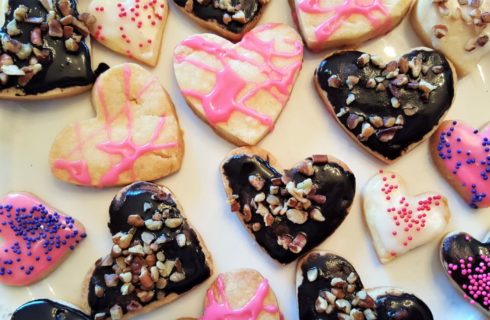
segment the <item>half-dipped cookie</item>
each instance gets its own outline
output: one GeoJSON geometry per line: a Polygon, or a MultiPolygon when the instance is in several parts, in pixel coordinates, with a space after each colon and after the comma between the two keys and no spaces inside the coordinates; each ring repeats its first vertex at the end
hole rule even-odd
{"type": "Polygon", "coordinates": [[[0,98],[17,99],[47,99],[72,95],[89,90],[96,77],[92,70],[89,40],[89,27],[94,21],[93,17],[87,13],[79,14],[76,0],[7,0],[0,8],[0,16],[4,17],[4,21],[0,31],[1,47],[0,54],[0,98]]]}
{"type": "Polygon", "coordinates": [[[202,26],[213,31],[226,38],[233,41],[238,41],[249,31],[257,25],[261,16],[270,0],[229,0],[225,1],[221,0],[173,0],[179,9],[197,23],[202,26]]]}
{"type": "Polygon", "coordinates": [[[453,102],[456,76],[449,61],[440,53],[426,48],[418,48],[390,62],[385,62],[378,56],[358,51],[340,51],[332,53],[322,61],[315,74],[316,87],[328,110],[347,133],[366,150],[384,162],[392,162],[416,146],[431,135],[437,128],[453,102]]]}
{"type": "Polygon", "coordinates": [[[323,319],[327,320],[348,319],[387,320],[434,320],[433,316],[428,306],[421,300],[414,295],[397,288],[389,287],[379,287],[372,289],[365,289],[360,276],[351,264],[345,259],[339,256],[325,252],[314,251],[304,257],[298,262],[296,280],[300,320],[323,319]]]}
{"type": "Polygon", "coordinates": [[[272,155],[262,148],[236,148],[222,161],[221,172],[224,185],[232,211],[236,213],[246,228],[264,250],[274,259],[283,264],[290,263],[322,242],[336,230],[347,216],[355,194],[355,176],[346,165],[333,157],[325,155],[314,155],[298,163],[290,169],[282,170],[272,155]]]}
{"type": "Polygon", "coordinates": [[[111,253],[97,261],[88,274],[84,287],[84,296],[86,307],[94,319],[126,319],[152,310],[173,301],[210,277],[212,272],[212,261],[203,241],[184,216],[181,208],[171,191],[162,186],[145,182],[137,182],[121,190],[111,203],[109,227],[113,242],[111,253]]]}
{"type": "Polygon", "coordinates": [[[11,320],[30,320],[34,319],[39,320],[88,320],[93,319],[74,307],[62,304],[61,303],[46,299],[39,299],[37,300],[29,301],[15,310],[10,319],[11,320]]]}

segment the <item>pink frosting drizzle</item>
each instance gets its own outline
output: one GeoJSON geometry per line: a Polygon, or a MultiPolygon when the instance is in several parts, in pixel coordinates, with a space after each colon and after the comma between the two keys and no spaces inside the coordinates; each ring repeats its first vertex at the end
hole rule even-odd
{"type": "Polygon", "coordinates": [[[215,74],[216,82],[212,90],[205,94],[190,89],[182,91],[184,95],[200,100],[206,117],[213,125],[220,123],[227,122],[233,112],[238,111],[257,120],[272,129],[274,124],[271,118],[258,112],[251,108],[246,106],[247,101],[263,90],[269,91],[283,106],[287,100],[296,76],[302,65],[302,60],[290,63],[283,68],[276,67],[273,59],[280,58],[294,59],[303,56],[303,46],[300,41],[290,40],[285,41],[294,45],[294,51],[288,52],[280,52],[275,49],[276,41],[264,41],[257,37],[259,33],[278,27],[281,24],[266,24],[251,30],[235,47],[226,47],[222,44],[208,39],[200,35],[193,36],[183,41],[180,46],[185,46],[194,50],[203,51],[216,57],[221,62],[221,68],[215,68],[201,61],[182,55],[175,55],[175,63],[189,63],[201,69],[215,74]],[[232,61],[242,61],[256,68],[265,76],[266,80],[259,83],[253,83],[242,78],[232,67],[232,61]],[[259,61],[241,53],[244,49],[258,53],[264,61],[259,61]],[[240,97],[244,89],[248,90],[240,97]]]}
{"type": "Polygon", "coordinates": [[[123,71],[123,89],[125,100],[118,114],[110,115],[109,106],[106,101],[105,93],[99,81],[95,84],[95,90],[104,120],[103,127],[90,133],[83,139],[79,124],[75,125],[75,131],[77,139],[77,143],[73,149],[67,154],[66,158],[71,158],[76,157],[76,160],[57,159],[54,163],[54,168],[68,171],[71,179],[82,185],[94,185],[100,187],[112,186],[117,184],[121,174],[130,170],[134,180],[136,178],[134,172],[134,165],[136,161],[146,154],[159,150],[173,148],[178,146],[178,142],[172,142],[164,144],[156,144],[157,141],[164,128],[165,117],[159,117],[158,123],[149,141],[141,145],[137,145],[133,140],[133,124],[134,120],[131,100],[136,99],[140,99],[157,81],[153,78],[144,84],[136,96],[131,94],[132,77],[130,65],[125,65],[123,71]],[[85,144],[100,134],[105,134],[108,140],[96,145],[97,149],[112,156],[111,159],[112,164],[98,181],[94,181],[90,174],[88,161],[83,153],[85,144]],[[118,142],[112,140],[113,123],[121,118],[126,120],[127,137],[118,142]]]}
{"type": "Polygon", "coordinates": [[[365,17],[376,31],[376,34],[381,34],[387,31],[391,28],[392,22],[389,16],[388,10],[383,4],[383,0],[345,0],[344,4],[328,7],[330,8],[322,8],[320,5],[320,0],[302,0],[298,5],[299,9],[305,13],[314,14],[327,14],[331,13],[334,14],[322,23],[316,28],[315,33],[317,40],[321,42],[326,41],[336,32],[340,29],[347,19],[355,15],[361,15],[365,17]],[[379,14],[383,16],[382,18],[375,14],[379,14]]]}
{"type": "Polygon", "coordinates": [[[209,289],[207,293],[208,301],[208,305],[205,307],[204,314],[199,320],[256,320],[262,312],[270,313],[272,314],[281,313],[276,305],[264,305],[265,301],[270,289],[268,282],[265,278],[259,286],[255,294],[249,302],[240,309],[232,310],[226,298],[225,285],[220,275],[217,280],[218,293],[218,297],[215,297],[213,288],[209,289]],[[217,301],[221,299],[221,303],[217,301]]]}
{"type": "Polygon", "coordinates": [[[58,213],[53,209],[42,204],[41,200],[29,194],[23,193],[15,193],[5,196],[0,202],[0,236],[3,240],[0,244],[0,283],[16,286],[22,286],[31,284],[39,280],[54,269],[58,263],[86,237],[84,229],[76,226],[73,218],[58,213]]]}

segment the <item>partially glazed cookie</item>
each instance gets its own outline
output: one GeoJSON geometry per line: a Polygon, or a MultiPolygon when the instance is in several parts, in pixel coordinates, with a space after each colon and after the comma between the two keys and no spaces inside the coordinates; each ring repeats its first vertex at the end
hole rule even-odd
{"type": "Polygon", "coordinates": [[[455,232],[447,235],[442,242],[441,249],[441,258],[442,264],[448,276],[456,286],[463,294],[464,298],[484,312],[487,317],[490,317],[490,300],[487,294],[490,283],[490,246],[490,237],[488,237],[482,242],[475,239],[469,234],[460,232],[455,232]]]}
{"type": "Polygon", "coordinates": [[[490,206],[490,124],[485,125],[481,130],[475,129],[461,121],[444,121],[431,139],[431,149],[432,157],[438,169],[444,177],[472,208],[485,208],[490,206]]]}
{"type": "Polygon", "coordinates": [[[262,14],[270,0],[230,0],[226,1],[220,0],[173,0],[176,5],[185,14],[200,25],[215,32],[220,35],[232,41],[238,41],[249,31],[256,26],[262,14]]]}
{"type": "Polygon", "coordinates": [[[176,48],[174,54],[174,68],[178,84],[188,104],[201,119],[206,122],[222,137],[237,145],[255,145],[271,131],[281,112],[288,100],[297,76],[302,66],[303,56],[303,45],[300,37],[294,29],[284,24],[267,24],[253,28],[237,45],[213,34],[194,35],[181,42],[176,48]]]}
{"type": "Polygon", "coordinates": [[[98,78],[93,90],[92,97],[97,117],[73,124],[63,129],[58,135],[52,145],[49,157],[52,172],[57,178],[70,183],[86,186],[105,187],[121,185],[140,180],[151,181],[178,171],[181,165],[184,149],[182,134],[172,101],[157,79],[144,69],[136,64],[123,64],[111,68],[98,78]]]}
{"type": "Polygon", "coordinates": [[[388,262],[405,253],[429,242],[443,233],[450,219],[450,214],[447,199],[439,194],[435,193],[424,193],[413,197],[408,193],[404,182],[400,176],[392,172],[381,171],[368,181],[363,191],[362,203],[363,213],[373,241],[378,257],[382,263],[388,262]]]}
{"type": "Polygon", "coordinates": [[[97,261],[88,274],[84,286],[83,295],[86,304],[86,308],[94,319],[110,319],[115,320],[126,319],[152,310],[173,301],[210,277],[212,272],[212,261],[203,241],[184,216],[181,208],[171,191],[162,186],[146,182],[137,182],[126,187],[119,192],[111,203],[109,227],[113,242],[111,253],[97,261]]]}
{"type": "Polygon", "coordinates": [[[263,149],[254,147],[234,149],[222,162],[221,172],[224,185],[232,211],[236,213],[246,228],[264,250],[274,259],[281,263],[289,263],[321,243],[337,229],[347,216],[355,194],[355,176],[346,165],[333,157],[325,155],[315,155],[300,162],[290,169],[282,170],[272,155],[263,149]]]}
{"type": "Polygon", "coordinates": [[[66,305],[47,299],[38,299],[26,303],[15,310],[10,319],[11,320],[30,320],[34,319],[39,320],[88,320],[93,319],[79,310],[71,306],[66,305]]]}
{"type": "Polygon", "coordinates": [[[380,287],[372,289],[366,289],[361,281],[360,276],[351,264],[340,256],[324,252],[312,252],[304,257],[298,262],[296,280],[300,320],[323,319],[327,320],[348,319],[387,320],[434,320],[433,316],[428,306],[421,300],[414,295],[397,288],[387,287],[380,287]]]}
{"type": "Polygon", "coordinates": [[[329,48],[357,45],[369,39],[385,34],[397,26],[406,15],[414,0],[376,0],[372,1],[334,0],[289,0],[294,19],[308,48],[314,51],[320,51],[329,48]]]}
{"type": "Polygon", "coordinates": [[[88,26],[93,22],[93,18],[88,14],[79,14],[76,0],[54,0],[50,1],[28,0],[5,0],[0,7],[0,13],[3,25],[0,31],[1,44],[0,57],[0,98],[17,99],[48,99],[74,95],[88,90],[96,78],[91,65],[91,55],[88,26]]]}
{"type": "Polygon", "coordinates": [[[93,37],[99,42],[110,49],[116,52],[154,67],[157,64],[161,47],[163,31],[168,17],[168,4],[166,0],[92,0],[88,10],[96,19],[96,23],[92,24],[90,30],[93,37]]]}
{"type": "Polygon", "coordinates": [[[426,48],[418,48],[392,61],[386,63],[378,56],[356,51],[338,51],[327,56],[316,70],[315,77],[316,87],[328,110],[347,133],[366,150],[384,162],[390,163],[415,147],[435,131],[453,103],[456,76],[449,61],[440,53],[426,48]]]}
{"type": "Polygon", "coordinates": [[[482,0],[461,1],[457,0],[435,1],[418,0],[412,11],[411,17],[413,27],[425,45],[432,47],[442,52],[452,61],[456,68],[460,77],[464,76],[471,72],[482,58],[490,53],[489,35],[488,26],[490,22],[490,2],[482,0]]]}
{"type": "Polygon", "coordinates": [[[55,270],[71,253],[86,236],[84,226],[78,221],[54,209],[32,194],[26,193],[11,193],[0,199],[0,283],[11,286],[27,286],[39,281],[55,270]]]}

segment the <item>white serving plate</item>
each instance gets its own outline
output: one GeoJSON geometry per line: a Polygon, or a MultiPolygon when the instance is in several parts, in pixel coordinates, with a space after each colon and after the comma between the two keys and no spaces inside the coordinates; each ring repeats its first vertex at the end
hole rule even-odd
{"type": "MultiPolygon", "coordinates": [[[[431,190],[440,192],[448,197],[453,216],[447,231],[461,230],[482,238],[490,229],[490,209],[473,210],[469,208],[439,174],[431,161],[427,141],[392,165],[386,166],[362,150],[347,136],[325,109],[313,86],[312,76],[323,55],[306,52],[304,65],[290,100],[272,133],[261,142],[260,146],[272,152],[285,167],[315,153],[329,153],[345,161],[356,175],[358,192],[349,216],[333,235],[319,247],[343,255],[356,267],[367,287],[384,285],[397,286],[415,293],[429,305],[436,319],[453,320],[480,320],[486,317],[467,303],[449,281],[443,271],[439,258],[439,241],[434,241],[385,265],[379,264],[361,215],[359,192],[369,178],[381,168],[394,170],[404,177],[413,193],[431,190]]],[[[94,116],[89,93],[72,98],[42,102],[0,102],[0,194],[16,191],[31,191],[60,210],[74,216],[85,224],[89,237],[57,270],[41,282],[25,288],[12,288],[0,286],[0,319],[9,319],[9,313],[26,301],[37,298],[58,299],[80,305],[82,280],[95,260],[109,252],[111,239],[107,226],[109,204],[118,189],[90,189],[73,186],[56,180],[49,172],[48,153],[55,135],[67,124],[94,116]]],[[[183,206],[187,216],[201,234],[214,258],[216,272],[220,272],[245,267],[255,268],[268,278],[278,298],[286,320],[298,319],[295,287],[295,263],[281,267],[265,254],[244,229],[236,216],[230,212],[219,174],[219,163],[234,146],[219,137],[192,113],[179,92],[173,72],[172,63],[173,48],[187,36],[205,31],[190,21],[171,4],[159,65],[151,71],[161,80],[172,97],[185,134],[186,151],[182,169],[177,174],[158,181],[173,190],[183,206]]],[[[460,119],[479,127],[490,120],[490,57],[487,57],[472,74],[461,80],[457,87],[457,98],[446,119],[460,119]]],[[[387,35],[364,44],[360,49],[382,55],[388,59],[421,45],[406,19],[397,29],[387,35]]],[[[147,320],[169,320],[184,316],[198,317],[201,313],[206,290],[211,279],[176,301],[140,318],[147,320]]],[[[273,0],[260,22],[283,22],[293,25],[289,8],[285,0],[273,0]]],[[[94,49],[95,63],[103,61],[113,65],[129,60],[95,44],[94,49]]],[[[88,2],[83,0],[81,5],[82,9],[88,2]]]]}

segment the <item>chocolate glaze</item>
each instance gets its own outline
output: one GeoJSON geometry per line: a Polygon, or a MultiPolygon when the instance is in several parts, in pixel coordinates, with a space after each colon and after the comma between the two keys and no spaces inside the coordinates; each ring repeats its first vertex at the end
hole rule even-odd
{"type": "MultiPolygon", "coordinates": [[[[214,21],[219,24],[219,26],[233,33],[239,34],[243,31],[247,24],[232,20],[226,25],[223,20],[223,15],[227,13],[230,14],[225,10],[214,7],[213,0],[209,1],[209,3],[204,5],[194,0],[192,14],[201,19],[210,22],[214,21]]],[[[244,11],[246,18],[249,22],[259,15],[263,9],[263,6],[259,0],[233,0],[232,3],[242,3],[242,9],[244,11]],[[244,3],[246,7],[243,7],[244,3]]],[[[179,7],[185,7],[187,0],[173,0],[179,7]]]]}
{"type": "Polygon", "coordinates": [[[12,315],[11,320],[30,320],[34,319],[39,320],[90,320],[91,318],[80,311],[56,302],[45,299],[40,299],[31,301],[19,307],[12,315]]]}
{"type": "MultiPolygon", "coordinates": [[[[470,235],[466,233],[454,233],[456,234],[451,234],[442,241],[441,258],[446,269],[449,263],[459,265],[459,260],[463,259],[467,260],[471,256],[473,259],[473,265],[476,266],[485,261],[480,257],[483,255],[490,258],[490,239],[488,239],[483,243],[475,239],[470,235]]],[[[460,288],[464,284],[468,284],[468,277],[463,276],[460,272],[453,271],[449,276],[457,283],[460,288]]],[[[473,300],[483,306],[483,296],[479,296],[481,297],[473,300]]],[[[488,306],[484,309],[490,310],[488,306]]]]}
{"type": "MultiPolygon", "coordinates": [[[[326,203],[321,206],[321,210],[325,218],[325,222],[318,222],[310,219],[302,225],[295,224],[287,219],[275,223],[270,227],[264,227],[263,217],[258,214],[252,214],[251,224],[256,222],[261,223],[262,227],[258,232],[253,232],[256,240],[268,253],[271,257],[282,263],[289,263],[318,245],[334,232],[343,221],[347,215],[355,194],[355,178],[353,173],[344,169],[338,164],[334,162],[330,162],[325,165],[315,165],[315,174],[311,177],[307,177],[294,168],[285,172],[296,184],[310,178],[318,187],[317,194],[325,195],[327,199],[326,203]],[[289,234],[295,235],[301,232],[307,233],[307,244],[300,253],[296,254],[277,245],[277,235],[289,234]]],[[[270,178],[281,177],[280,173],[269,164],[268,159],[243,154],[233,156],[223,164],[223,172],[233,193],[238,195],[241,208],[252,200],[257,191],[247,182],[250,175],[258,174],[266,180],[264,190],[268,190],[271,185],[270,178]]]]}
{"type": "MultiPolygon", "coordinates": [[[[182,294],[208,279],[211,274],[210,268],[207,264],[205,255],[196,233],[185,220],[182,226],[176,229],[170,229],[165,227],[159,231],[151,231],[143,227],[137,229],[133,239],[141,239],[141,235],[144,231],[153,233],[158,238],[162,233],[173,239],[178,230],[183,230],[190,244],[180,248],[174,240],[163,245],[162,249],[167,259],[174,260],[178,257],[181,262],[186,276],[184,280],[175,283],[170,281],[163,290],[155,290],[165,293],[165,296],[172,294],[182,294]]],[[[108,225],[112,235],[121,231],[125,232],[132,228],[127,222],[129,215],[139,214],[144,220],[150,219],[159,205],[164,204],[171,212],[170,217],[183,217],[176,204],[171,194],[164,194],[158,185],[146,182],[137,182],[126,188],[113,199],[110,208],[110,221],[108,225]],[[146,203],[147,211],[143,210],[146,203]]],[[[125,296],[120,294],[120,285],[112,288],[106,288],[103,275],[113,273],[112,267],[101,267],[99,260],[90,280],[88,301],[93,315],[100,312],[108,312],[111,307],[116,304],[122,307],[124,312],[127,312],[126,306],[133,300],[137,301],[136,292],[125,296]],[[95,285],[99,285],[106,289],[105,295],[101,298],[96,297],[94,291],[95,285]]],[[[154,298],[150,303],[156,301],[156,293],[154,298]]]]}
{"type": "MultiPolygon", "coordinates": [[[[425,65],[443,66],[444,72],[438,75],[431,70],[425,75],[420,76],[430,83],[436,83],[440,86],[431,93],[429,101],[425,103],[420,98],[420,92],[404,87],[400,89],[401,95],[399,99],[402,106],[409,102],[420,109],[414,116],[405,116],[401,107],[397,109],[392,107],[390,102],[392,95],[388,89],[382,91],[366,88],[367,79],[381,76],[382,70],[370,63],[363,68],[359,67],[356,62],[363,52],[357,51],[344,51],[336,53],[322,61],[316,72],[316,77],[321,87],[328,95],[328,99],[335,113],[339,113],[341,108],[346,106],[346,98],[351,91],[344,85],[337,89],[328,86],[328,79],[333,75],[338,75],[343,82],[350,75],[360,76],[360,81],[351,92],[356,95],[356,100],[348,106],[351,112],[364,116],[377,115],[382,117],[404,115],[405,123],[402,129],[398,131],[390,142],[381,142],[374,134],[368,140],[360,143],[390,160],[394,160],[403,154],[410,145],[418,142],[435,127],[450,107],[454,96],[454,79],[449,63],[443,55],[435,51],[415,50],[403,56],[409,60],[421,53],[425,65]]],[[[353,130],[348,129],[346,124],[348,113],[338,119],[347,129],[357,136],[361,131],[360,124],[353,130]]],[[[415,79],[410,75],[411,82],[420,78],[415,79]]]]}
{"type": "MultiPolygon", "coordinates": [[[[95,80],[95,74],[92,72],[90,50],[83,39],[80,43],[80,48],[78,52],[68,52],[65,47],[64,42],[64,38],[53,38],[46,34],[43,37],[45,42],[44,47],[50,49],[52,60],[46,64],[43,64],[43,68],[39,73],[35,75],[27,85],[22,87],[17,84],[18,77],[10,76],[6,85],[0,85],[0,89],[15,87],[22,90],[28,95],[43,93],[56,88],[65,88],[77,86],[84,86],[92,84],[95,80]]],[[[0,36],[6,33],[7,23],[12,20],[15,9],[20,5],[24,5],[30,8],[29,17],[45,17],[47,12],[39,0],[9,0],[10,10],[6,14],[6,24],[1,28],[0,36]]],[[[17,22],[18,29],[22,30],[22,35],[11,37],[23,43],[30,43],[30,33],[37,25],[24,22],[17,22]]],[[[11,54],[15,65],[22,67],[29,64],[29,59],[23,60],[18,59],[15,54],[11,54]]],[[[74,11],[74,16],[78,16],[76,0],[70,0],[74,11]]]]}
{"type": "MultiPolygon", "coordinates": [[[[304,320],[318,319],[333,320],[338,320],[337,313],[325,314],[318,314],[315,310],[315,302],[318,296],[321,291],[332,289],[331,280],[336,277],[345,279],[353,272],[358,275],[358,279],[354,284],[355,288],[353,296],[359,291],[364,289],[363,285],[357,272],[354,268],[348,261],[341,257],[333,254],[316,252],[308,255],[303,261],[301,265],[301,270],[303,277],[303,281],[298,288],[299,319],[304,320]],[[319,269],[318,277],[315,281],[310,282],[307,277],[308,270],[315,268],[319,269]]],[[[432,313],[425,303],[412,294],[403,293],[395,295],[389,293],[375,297],[376,311],[378,320],[433,320],[432,313]]]]}

